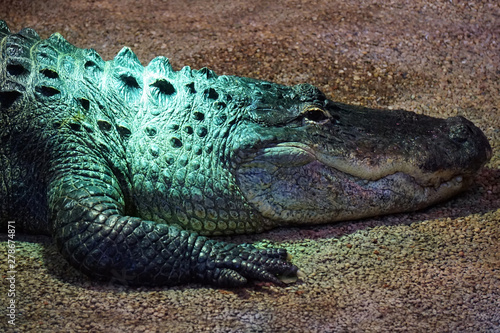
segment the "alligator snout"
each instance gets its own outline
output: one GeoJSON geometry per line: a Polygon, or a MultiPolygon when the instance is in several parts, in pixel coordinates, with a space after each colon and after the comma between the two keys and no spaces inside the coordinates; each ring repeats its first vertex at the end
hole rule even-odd
{"type": "Polygon", "coordinates": [[[491,158],[491,148],[485,135],[472,122],[460,116],[443,119],[426,116],[402,110],[393,111],[354,107],[339,103],[332,102],[327,109],[336,121],[330,125],[329,131],[332,144],[325,150],[320,148],[322,161],[349,174],[363,179],[376,180],[397,172],[402,172],[412,177],[423,186],[436,185],[457,176],[467,177],[473,174],[491,158]]]}
{"type": "Polygon", "coordinates": [[[492,154],[491,146],[482,131],[473,124],[473,123],[461,116],[457,116],[446,119],[436,119],[435,128],[441,128],[443,132],[434,134],[430,139],[436,138],[429,147],[431,148],[420,166],[424,173],[433,173],[446,171],[448,178],[457,175],[468,177],[472,175],[484,164],[491,158],[492,154]]]}
{"type": "Polygon", "coordinates": [[[449,136],[452,140],[460,144],[464,143],[470,139],[473,135],[475,131],[475,126],[471,122],[460,116],[449,118],[448,117],[447,121],[450,125],[449,136]]]}
{"type": "Polygon", "coordinates": [[[448,131],[449,138],[457,144],[461,146],[462,152],[465,153],[464,160],[468,160],[470,162],[479,164],[472,167],[480,167],[483,163],[491,158],[492,154],[492,149],[487,139],[480,129],[475,126],[472,122],[461,116],[458,116],[445,119],[449,127],[449,133],[448,131]]]}

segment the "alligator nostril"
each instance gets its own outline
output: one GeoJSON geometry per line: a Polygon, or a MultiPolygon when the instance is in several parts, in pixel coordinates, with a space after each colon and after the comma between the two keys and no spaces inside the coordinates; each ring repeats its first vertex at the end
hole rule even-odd
{"type": "Polygon", "coordinates": [[[474,133],[472,129],[469,125],[464,118],[460,117],[461,118],[456,117],[462,121],[452,125],[449,130],[449,138],[454,141],[460,144],[462,144],[468,140],[473,134],[474,133]]]}
{"type": "Polygon", "coordinates": [[[455,132],[450,132],[450,139],[451,139],[456,142],[461,144],[467,141],[467,137],[464,136],[458,132],[454,131],[455,132]]]}

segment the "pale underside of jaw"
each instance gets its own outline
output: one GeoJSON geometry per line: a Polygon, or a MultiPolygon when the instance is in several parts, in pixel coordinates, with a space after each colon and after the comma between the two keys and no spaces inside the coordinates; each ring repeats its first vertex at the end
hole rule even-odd
{"type": "Polygon", "coordinates": [[[264,217],[285,223],[324,223],[342,220],[349,220],[393,213],[417,210],[447,199],[465,189],[470,184],[470,177],[455,175],[442,181],[424,179],[425,185],[421,185],[418,177],[396,169],[394,163],[385,169],[379,167],[375,173],[378,178],[372,175],[365,177],[367,170],[348,166],[344,163],[339,163],[339,159],[327,158],[315,152],[306,145],[298,143],[284,143],[271,147],[263,148],[257,155],[256,159],[246,164],[248,168],[259,168],[266,164],[265,170],[272,179],[271,184],[290,184],[285,186],[271,185],[258,191],[251,191],[247,198],[256,206],[264,217]],[[311,175],[315,174],[326,181],[322,183],[310,178],[309,185],[287,192],[296,180],[295,172],[299,170],[308,170],[307,174],[311,175]],[[315,198],[310,197],[312,192],[318,193],[315,198]]]}

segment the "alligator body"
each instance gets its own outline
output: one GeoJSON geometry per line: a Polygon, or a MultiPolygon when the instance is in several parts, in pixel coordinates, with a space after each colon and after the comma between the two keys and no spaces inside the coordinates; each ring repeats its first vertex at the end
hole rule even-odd
{"type": "Polygon", "coordinates": [[[284,225],[330,222],[419,209],[447,198],[467,188],[476,172],[491,157],[491,149],[483,133],[463,117],[439,119],[404,111],[377,110],[351,106],[330,100],[315,87],[305,84],[290,87],[247,78],[217,75],[208,69],[174,71],[165,57],[157,57],[144,68],[130,49],[124,47],[114,59],[104,62],[93,49],[80,49],[70,44],[58,33],[43,41],[34,30],[27,28],[16,34],[10,32],[5,22],[0,21],[0,208],[2,228],[11,220],[16,221],[16,231],[52,235],[63,256],[76,268],[95,278],[114,279],[137,285],[169,285],[191,281],[221,285],[241,285],[252,279],[279,282],[278,275],[297,273],[283,249],[265,250],[213,240],[206,236],[257,232],[284,225]]]}

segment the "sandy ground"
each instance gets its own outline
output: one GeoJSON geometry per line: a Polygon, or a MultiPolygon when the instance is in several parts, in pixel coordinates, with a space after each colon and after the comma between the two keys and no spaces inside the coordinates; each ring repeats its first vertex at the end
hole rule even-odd
{"type": "MultiPolygon", "coordinates": [[[[301,281],[283,288],[267,284],[257,284],[247,288],[226,290],[193,285],[170,288],[132,288],[89,281],[64,262],[48,238],[17,235],[16,315],[15,326],[7,323],[7,282],[0,285],[0,331],[19,332],[500,332],[500,115],[500,12],[498,1],[386,1],[242,0],[220,1],[81,1],[3,0],[0,4],[0,19],[5,19],[13,31],[28,26],[35,28],[44,39],[57,30],[78,47],[95,48],[106,59],[110,59],[125,45],[132,47],[144,65],[158,54],[168,56],[177,70],[186,64],[194,68],[208,67],[220,74],[236,74],[288,84],[308,82],[318,86],[336,100],[376,107],[402,108],[440,117],[463,115],[477,124],[487,135],[494,149],[493,159],[480,174],[475,185],[466,193],[450,201],[423,211],[315,227],[291,228],[231,239],[285,247],[293,254],[293,260],[307,275],[301,281]]],[[[1,242],[0,265],[3,278],[7,268],[7,243],[1,242]]]]}

